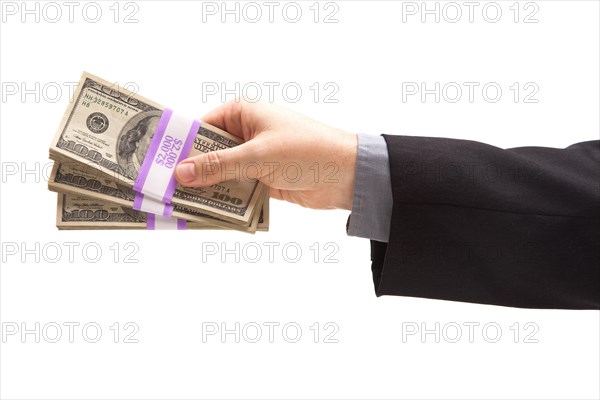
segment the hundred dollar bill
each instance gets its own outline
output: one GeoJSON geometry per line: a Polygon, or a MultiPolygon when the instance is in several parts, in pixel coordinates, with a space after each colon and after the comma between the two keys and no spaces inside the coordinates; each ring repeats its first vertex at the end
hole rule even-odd
{"type": "MultiPolygon", "coordinates": [[[[119,87],[91,74],[84,72],[71,102],[64,115],[59,128],[50,146],[50,158],[59,161],[75,161],[93,168],[111,177],[128,188],[132,188],[143,162],[164,108],[160,105],[139,95],[119,87]]],[[[264,184],[256,180],[248,179],[241,179],[228,181],[206,188],[184,188],[178,185],[172,199],[173,205],[235,223],[250,225],[265,190],[264,184]]],[[[244,140],[203,122],[196,135],[189,156],[240,145],[244,140]]]]}
{"type": "MultiPolygon", "coordinates": [[[[49,178],[48,186],[50,190],[61,193],[68,194],[89,199],[93,199],[100,204],[114,204],[122,207],[127,210],[132,209],[135,195],[132,189],[116,181],[109,176],[98,171],[91,166],[73,162],[67,163],[61,163],[55,162],[49,178]]],[[[178,205],[174,205],[173,216],[206,226],[216,226],[223,228],[239,230],[252,233],[258,230],[268,230],[268,202],[264,193],[257,205],[257,210],[249,224],[234,223],[221,220],[213,216],[204,214],[178,205]]],[[[136,212],[136,215],[143,215],[143,213],[136,212]]]]}
{"type": "MultiPolygon", "coordinates": [[[[86,197],[68,194],[58,193],[57,212],[57,219],[56,224],[58,228],[62,230],[89,229],[146,229],[146,213],[127,208],[120,205],[86,197]]],[[[187,229],[224,229],[207,223],[195,222],[188,222],[187,229]]]]}
{"type": "MultiPolygon", "coordinates": [[[[97,229],[101,230],[116,229],[146,229],[146,214],[120,205],[95,199],[70,194],[58,193],[56,226],[62,230],[86,230],[97,229]]],[[[187,228],[194,230],[214,230],[223,229],[222,227],[199,222],[188,222],[187,228]]],[[[269,217],[265,215],[266,219],[262,217],[258,225],[258,230],[264,230],[268,229],[266,218],[269,217]]],[[[262,213],[265,214],[264,208],[262,213]]]]}

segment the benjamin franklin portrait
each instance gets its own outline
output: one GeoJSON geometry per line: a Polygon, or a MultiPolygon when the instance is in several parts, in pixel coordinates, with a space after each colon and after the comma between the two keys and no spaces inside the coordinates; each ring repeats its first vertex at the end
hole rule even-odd
{"type": "Polygon", "coordinates": [[[117,162],[123,170],[125,175],[134,180],[135,180],[138,174],[153,137],[161,115],[161,111],[141,112],[129,120],[125,125],[119,135],[117,143],[117,162]]]}
{"type": "MultiPolygon", "coordinates": [[[[141,112],[129,120],[125,125],[118,136],[116,154],[117,162],[122,169],[123,174],[133,180],[136,179],[155,132],[162,113],[161,111],[151,111],[147,112],[141,112]]],[[[145,221],[145,213],[124,208],[125,212],[137,220],[145,221]]],[[[118,188],[129,196],[133,200],[135,194],[131,188],[116,181],[118,188]]]]}

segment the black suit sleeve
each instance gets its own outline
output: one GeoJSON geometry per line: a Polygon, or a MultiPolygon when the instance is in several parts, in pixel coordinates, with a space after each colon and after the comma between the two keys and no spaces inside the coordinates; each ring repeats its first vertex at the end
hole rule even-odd
{"type": "Polygon", "coordinates": [[[377,295],[397,295],[532,308],[600,309],[600,141],[582,142],[563,149],[532,147],[503,149],[472,141],[451,139],[384,135],[388,148],[394,205],[388,244],[372,241],[372,270],[377,295]]]}

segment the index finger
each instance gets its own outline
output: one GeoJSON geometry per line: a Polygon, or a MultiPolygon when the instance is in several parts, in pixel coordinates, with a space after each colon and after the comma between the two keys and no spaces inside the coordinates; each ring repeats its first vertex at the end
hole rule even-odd
{"type": "Polygon", "coordinates": [[[224,104],[214,109],[203,116],[202,121],[226,131],[231,134],[239,137],[245,140],[249,140],[251,136],[249,130],[244,126],[243,115],[243,106],[240,99],[235,99],[224,104]]]}

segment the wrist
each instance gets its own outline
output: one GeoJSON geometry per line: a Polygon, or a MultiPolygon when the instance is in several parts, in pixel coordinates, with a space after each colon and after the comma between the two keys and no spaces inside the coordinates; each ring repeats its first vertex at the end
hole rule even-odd
{"type": "Polygon", "coordinates": [[[339,152],[340,156],[336,168],[338,168],[340,177],[335,184],[333,208],[348,210],[352,210],[352,202],[354,190],[357,157],[358,151],[358,134],[347,132],[341,132],[342,137],[340,141],[341,147],[339,152]]]}

